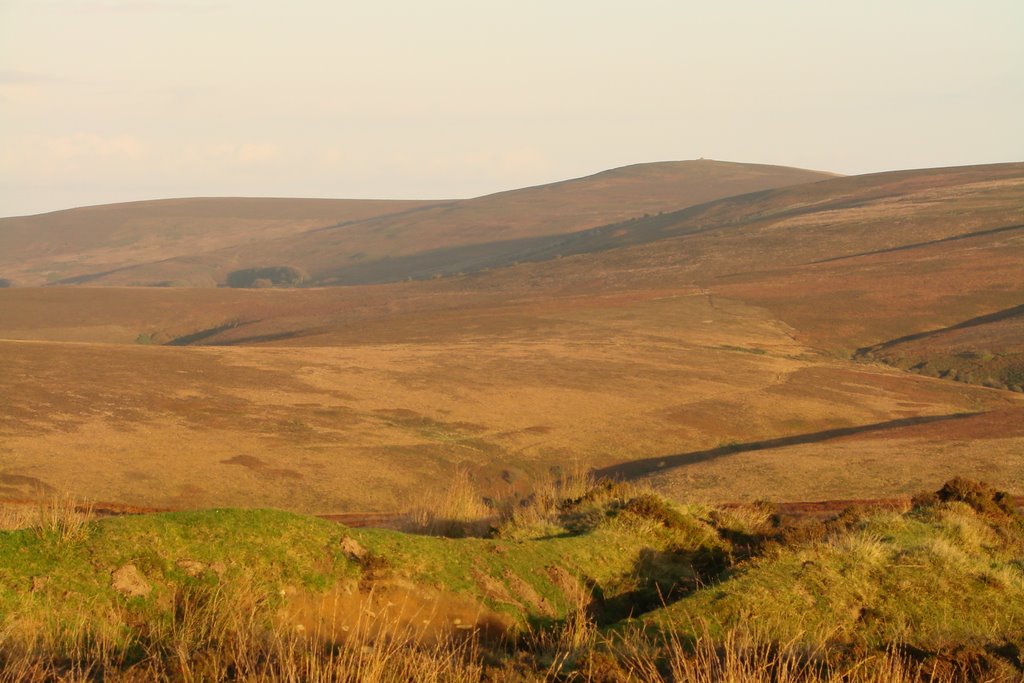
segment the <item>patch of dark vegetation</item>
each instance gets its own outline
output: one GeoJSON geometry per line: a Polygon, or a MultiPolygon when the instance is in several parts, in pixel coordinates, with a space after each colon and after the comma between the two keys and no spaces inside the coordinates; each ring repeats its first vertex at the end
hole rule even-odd
{"type": "Polygon", "coordinates": [[[285,468],[276,468],[269,465],[268,463],[257,457],[245,454],[240,454],[231,458],[220,460],[221,464],[234,465],[242,466],[258,475],[272,479],[301,479],[302,475],[297,471],[285,468]]]}
{"type": "Polygon", "coordinates": [[[686,517],[663,498],[652,494],[642,494],[631,499],[623,505],[621,509],[637,516],[654,521],[670,529],[682,529],[688,527],[689,523],[686,517]]]}
{"type": "Polygon", "coordinates": [[[15,286],[12,280],[4,278],[0,278],[0,288],[9,288],[15,286]]]}
{"type": "Polygon", "coordinates": [[[1003,373],[1003,379],[1009,389],[1018,392],[1024,392],[1024,358],[1022,358],[1007,365],[1003,373]]]}
{"type": "Polygon", "coordinates": [[[960,323],[938,329],[908,335],[868,347],[859,348],[853,355],[854,360],[877,361],[907,371],[922,375],[1004,390],[1024,391],[1024,354],[1014,338],[1020,336],[1014,330],[1024,319],[1024,304],[966,320],[960,323]],[[962,349],[963,341],[958,337],[965,330],[971,330],[978,346],[972,349],[962,349]],[[995,348],[986,348],[986,339],[995,344],[995,348]]]}
{"type": "Polygon", "coordinates": [[[237,270],[227,274],[226,285],[232,288],[257,288],[280,287],[293,287],[298,286],[308,279],[307,275],[302,269],[292,266],[281,265],[277,266],[256,267],[237,270]]]}
{"type": "Polygon", "coordinates": [[[714,348],[721,350],[758,355],[767,355],[767,350],[757,347],[744,347],[732,345],[720,345],[714,348]]]}
{"type": "Polygon", "coordinates": [[[924,507],[933,505],[943,502],[963,502],[980,514],[995,517],[1009,516],[1014,517],[1020,517],[1013,499],[1008,493],[997,490],[987,484],[960,477],[956,477],[946,482],[938,491],[919,494],[912,499],[912,506],[917,507],[924,507]]]}
{"type": "Polygon", "coordinates": [[[836,514],[824,517],[802,516],[801,515],[781,517],[777,529],[765,539],[775,548],[790,545],[827,541],[859,527],[865,518],[881,509],[867,504],[855,504],[841,510],[836,514]]]}
{"type": "Polygon", "coordinates": [[[289,332],[272,333],[243,337],[221,341],[214,341],[209,346],[234,346],[256,344],[301,338],[315,334],[316,330],[298,330],[289,332]]]}
{"type": "Polygon", "coordinates": [[[895,645],[892,649],[902,657],[918,667],[920,681],[945,680],[968,681],[1020,682],[1023,670],[1020,659],[1020,645],[1008,642],[996,645],[984,645],[954,644],[938,649],[927,649],[904,644],[895,645]]]}
{"type": "Polygon", "coordinates": [[[914,352],[904,356],[897,349],[883,355],[870,358],[900,369],[925,376],[938,378],[997,389],[1024,392],[1024,353],[1017,351],[994,353],[985,350],[977,351],[963,351],[952,354],[933,354],[922,360],[914,352]]]}

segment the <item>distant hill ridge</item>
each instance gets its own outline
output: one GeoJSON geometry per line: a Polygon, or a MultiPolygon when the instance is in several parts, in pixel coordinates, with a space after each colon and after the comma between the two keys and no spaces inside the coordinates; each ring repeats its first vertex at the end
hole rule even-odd
{"type": "MultiPolygon", "coordinates": [[[[169,286],[213,286],[224,283],[231,272],[251,268],[292,266],[311,274],[312,279],[338,283],[358,283],[405,279],[425,269],[415,257],[436,250],[570,233],[649,214],[673,211],[723,197],[831,178],[833,174],[776,166],[699,160],[636,164],[570,180],[507,191],[466,200],[439,201],[237,198],[170,199],[84,207],[31,216],[0,218],[0,276],[18,285],[69,284],[169,286]],[[396,270],[378,264],[396,258],[414,259],[411,266],[396,270]]],[[[426,258],[427,270],[436,265],[426,258]]]]}

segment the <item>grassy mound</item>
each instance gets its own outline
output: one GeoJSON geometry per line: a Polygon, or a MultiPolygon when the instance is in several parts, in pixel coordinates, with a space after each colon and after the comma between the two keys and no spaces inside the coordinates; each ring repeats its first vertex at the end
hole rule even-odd
{"type": "Polygon", "coordinates": [[[858,659],[869,653],[901,652],[926,662],[939,673],[947,669],[959,676],[1018,680],[1024,648],[1024,521],[1005,502],[1007,498],[983,486],[960,479],[949,482],[938,493],[919,497],[909,512],[877,511],[847,515],[839,523],[821,527],[821,537],[788,545],[778,545],[761,556],[725,574],[720,582],[644,616],[645,623],[695,638],[707,634],[716,639],[741,628],[772,642],[797,644],[808,653],[839,652],[858,659]]]}
{"type": "Polygon", "coordinates": [[[566,497],[541,496],[507,513],[486,538],[450,538],[377,529],[352,529],[314,518],[268,510],[215,510],[109,518],[83,523],[65,508],[43,514],[31,527],[0,534],[0,680],[528,680],[898,680],[1020,677],[1024,604],[1024,523],[1005,497],[980,484],[955,480],[908,511],[853,512],[794,531],[781,526],[768,505],[726,509],[678,505],[624,485],[602,484],[566,497]]]}

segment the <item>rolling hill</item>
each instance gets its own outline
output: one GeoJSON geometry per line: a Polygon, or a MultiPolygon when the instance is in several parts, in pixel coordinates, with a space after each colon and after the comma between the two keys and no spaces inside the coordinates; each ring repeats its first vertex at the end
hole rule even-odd
{"type": "MultiPolygon", "coordinates": [[[[387,214],[403,213],[434,204],[430,202],[398,201],[244,198],[190,198],[147,201],[85,207],[25,217],[0,218],[0,271],[5,279],[22,286],[95,280],[97,274],[111,273],[142,263],[192,256],[220,249],[236,249],[251,242],[296,235],[306,231],[387,214]]],[[[195,270],[179,273],[182,278],[154,284],[189,286],[211,286],[217,283],[208,273],[195,270]]]]}
{"type": "Polygon", "coordinates": [[[492,242],[564,234],[638,216],[677,209],[734,194],[812,181],[832,175],[799,169],[700,160],[636,165],[599,173],[592,176],[461,201],[438,202],[272,199],[184,199],[90,207],[34,216],[0,219],[0,276],[19,285],[56,284],[209,286],[224,282],[230,272],[246,268],[287,265],[307,271],[315,283],[344,284],[390,281],[452,270],[451,259],[437,259],[437,251],[492,242]]]}

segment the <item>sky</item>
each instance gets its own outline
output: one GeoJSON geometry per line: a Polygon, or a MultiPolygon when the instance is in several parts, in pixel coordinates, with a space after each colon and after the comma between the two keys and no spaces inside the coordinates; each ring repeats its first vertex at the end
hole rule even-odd
{"type": "Polygon", "coordinates": [[[685,0],[330,0],[0,0],[0,216],[21,215],[92,204],[180,196],[270,196],[392,198],[460,198],[580,176],[631,163],[698,158],[777,164],[846,173],[1024,160],[1024,3],[1019,0],[807,0],[692,2],[685,0]]]}

